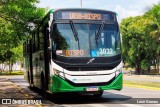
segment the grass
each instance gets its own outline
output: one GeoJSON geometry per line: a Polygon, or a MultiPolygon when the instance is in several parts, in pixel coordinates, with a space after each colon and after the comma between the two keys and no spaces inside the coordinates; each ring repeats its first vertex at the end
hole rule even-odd
{"type": "Polygon", "coordinates": [[[160,82],[146,82],[138,81],[134,81],[124,80],[123,83],[125,84],[132,85],[145,86],[149,87],[160,88],[160,82]]]}
{"type": "Polygon", "coordinates": [[[25,73],[22,71],[12,71],[11,73],[8,71],[4,71],[2,72],[1,70],[0,75],[23,75],[25,73]]]}
{"type": "Polygon", "coordinates": [[[123,70],[135,70],[135,68],[125,67],[123,67],[123,70]]]}

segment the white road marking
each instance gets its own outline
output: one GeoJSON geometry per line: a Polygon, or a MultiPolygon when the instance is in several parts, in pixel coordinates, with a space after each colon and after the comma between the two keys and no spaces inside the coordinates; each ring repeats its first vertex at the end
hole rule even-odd
{"type": "MultiPolygon", "coordinates": [[[[117,93],[119,94],[125,95],[128,94],[140,95],[145,94],[145,95],[148,94],[149,95],[154,94],[158,95],[156,94],[160,94],[160,93],[117,93]]],[[[116,93],[105,93],[102,95],[111,95],[116,94],[116,93]]]]}
{"type": "Polygon", "coordinates": [[[85,104],[92,107],[108,107],[106,105],[100,104],[85,104]]]}
{"type": "Polygon", "coordinates": [[[132,104],[120,104],[120,105],[128,107],[143,107],[143,106],[132,104]]]}
{"type": "MultiPolygon", "coordinates": [[[[156,104],[154,105],[160,107],[160,104],[156,104]]],[[[151,106],[153,107],[153,105],[151,106]]]]}
{"type": "MultiPolygon", "coordinates": [[[[86,106],[86,104],[69,104],[67,105],[67,104],[63,104],[63,105],[61,105],[60,107],[90,107],[89,105],[88,106],[86,106]]],[[[58,106],[59,107],[59,106],[58,106]]]]}

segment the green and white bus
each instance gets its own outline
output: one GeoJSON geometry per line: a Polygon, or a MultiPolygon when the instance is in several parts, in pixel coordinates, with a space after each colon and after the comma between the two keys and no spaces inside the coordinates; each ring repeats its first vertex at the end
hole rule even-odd
{"type": "Polygon", "coordinates": [[[122,90],[122,65],[121,40],[119,27],[116,16],[116,13],[110,11],[94,9],[58,9],[56,10],[50,10],[41,22],[38,27],[33,30],[32,37],[24,43],[24,52],[25,78],[29,83],[30,87],[36,87],[46,92],[54,93],[67,92],[72,92],[89,93],[95,96],[101,96],[104,90],[122,90]]]}

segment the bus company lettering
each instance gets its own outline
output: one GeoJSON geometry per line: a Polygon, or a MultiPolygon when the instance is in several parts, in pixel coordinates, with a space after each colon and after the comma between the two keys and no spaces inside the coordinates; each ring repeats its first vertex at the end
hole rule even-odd
{"type": "Polygon", "coordinates": [[[77,82],[84,81],[91,81],[91,79],[86,79],[82,78],[84,79],[72,79],[73,82],[77,82]]]}
{"type": "Polygon", "coordinates": [[[84,50],[66,50],[65,53],[66,56],[83,56],[84,54],[84,50]]]}

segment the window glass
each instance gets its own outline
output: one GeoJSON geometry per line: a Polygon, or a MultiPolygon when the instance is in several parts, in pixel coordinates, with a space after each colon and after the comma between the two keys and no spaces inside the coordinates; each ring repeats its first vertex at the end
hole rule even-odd
{"type": "Polygon", "coordinates": [[[44,46],[44,38],[42,28],[40,28],[39,31],[39,46],[40,50],[43,50],[44,46]]]}
{"type": "Polygon", "coordinates": [[[56,54],[59,55],[61,55],[67,57],[102,57],[113,56],[119,54],[120,54],[120,40],[118,26],[113,24],[112,25],[106,24],[104,26],[102,30],[98,36],[97,34],[99,27],[100,29],[101,24],[74,24],[74,27],[78,35],[78,40],[76,40],[76,35],[74,35],[74,31],[71,26],[70,24],[55,24],[53,28],[54,49],[56,50],[56,54]]]}

